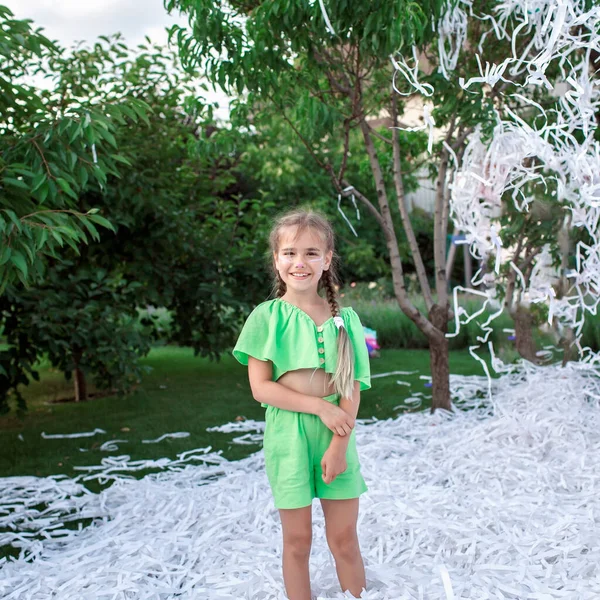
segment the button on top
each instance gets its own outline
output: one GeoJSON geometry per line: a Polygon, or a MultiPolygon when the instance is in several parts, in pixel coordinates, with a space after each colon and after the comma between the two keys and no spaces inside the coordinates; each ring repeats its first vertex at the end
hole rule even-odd
{"type": "Polygon", "coordinates": [[[317,329],[318,332],[322,332],[323,330],[323,326],[321,325],[322,326],[318,326],[317,329]]]}
{"type": "Polygon", "coordinates": [[[319,338],[318,336],[318,341],[319,343],[323,343],[324,341],[324,339],[321,335],[319,338]]]}

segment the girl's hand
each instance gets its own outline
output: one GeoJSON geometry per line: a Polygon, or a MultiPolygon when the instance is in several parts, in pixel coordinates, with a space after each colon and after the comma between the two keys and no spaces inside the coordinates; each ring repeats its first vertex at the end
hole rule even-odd
{"type": "Polygon", "coordinates": [[[355,424],[355,419],[338,406],[323,399],[318,415],[321,420],[332,432],[342,436],[350,434],[355,424]]]}
{"type": "Polygon", "coordinates": [[[347,464],[345,452],[340,452],[330,448],[325,453],[321,461],[322,475],[322,479],[326,484],[330,484],[336,477],[347,469],[347,464]]]}

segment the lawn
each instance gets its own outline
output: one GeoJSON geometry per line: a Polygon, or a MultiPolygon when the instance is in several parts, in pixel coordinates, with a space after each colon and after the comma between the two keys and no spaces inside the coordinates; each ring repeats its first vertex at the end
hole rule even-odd
{"type": "MultiPolygon", "coordinates": [[[[113,396],[93,399],[82,403],[56,403],[55,400],[72,395],[71,385],[59,374],[46,367],[40,370],[41,379],[22,390],[30,409],[22,421],[13,415],[0,417],[0,476],[65,474],[71,476],[78,474],[73,465],[97,465],[105,456],[127,454],[133,459],[175,458],[177,454],[195,448],[210,446],[231,460],[239,459],[257,450],[260,446],[231,444],[234,434],[210,433],[205,429],[241,418],[264,420],[264,410],[251,396],[245,368],[228,355],[216,362],[194,356],[190,348],[162,347],[154,349],[144,361],[152,370],[134,392],[124,397],[113,396]],[[107,431],[93,437],[70,439],[44,439],[41,434],[63,434],[92,431],[97,428],[107,431]],[[168,439],[152,444],[143,444],[142,439],[157,439],[162,433],[189,432],[188,438],[168,439]],[[128,440],[115,452],[100,451],[101,444],[111,439],[128,440]]],[[[430,393],[420,375],[429,375],[429,355],[427,350],[384,350],[380,358],[371,360],[372,375],[396,370],[417,371],[415,375],[382,377],[373,380],[373,388],[362,395],[359,418],[375,417],[382,419],[398,415],[403,409],[396,408],[403,400],[417,392],[430,393]],[[397,384],[398,379],[410,383],[410,387],[397,384]]],[[[465,351],[451,352],[450,369],[453,374],[483,374],[480,365],[465,351]]],[[[425,398],[421,408],[427,408],[429,398],[425,398]]]]}

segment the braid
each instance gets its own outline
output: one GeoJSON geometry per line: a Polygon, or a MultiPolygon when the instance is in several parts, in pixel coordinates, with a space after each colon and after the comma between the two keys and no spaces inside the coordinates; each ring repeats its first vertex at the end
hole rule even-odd
{"type": "Polygon", "coordinates": [[[340,316],[340,310],[339,305],[337,301],[335,289],[331,270],[325,270],[322,275],[321,279],[327,298],[328,303],[333,317],[340,316]]]}
{"type": "MultiPolygon", "coordinates": [[[[338,328],[337,340],[338,354],[337,366],[332,378],[336,391],[340,396],[352,399],[354,376],[354,352],[351,340],[345,327],[338,328]]],[[[329,269],[323,272],[321,279],[333,317],[337,317],[341,315],[340,308],[336,296],[336,291],[334,286],[335,276],[332,263],[329,269]]]]}
{"type": "Polygon", "coordinates": [[[278,272],[277,274],[277,278],[275,286],[275,294],[277,298],[281,297],[286,293],[287,287],[285,283],[282,279],[278,272]]]}

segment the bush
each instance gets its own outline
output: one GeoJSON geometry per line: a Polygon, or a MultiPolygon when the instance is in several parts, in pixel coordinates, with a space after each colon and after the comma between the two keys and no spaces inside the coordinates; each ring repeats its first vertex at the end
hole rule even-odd
{"type": "Polygon", "coordinates": [[[149,305],[144,308],[137,307],[138,317],[135,327],[138,332],[146,334],[152,341],[152,346],[158,346],[167,344],[170,340],[173,316],[171,311],[164,307],[156,307],[149,305]]]}
{"type": "MultiPolygon", "coordinates": [[[[426,337],[408,317],[403,313],[395,300],[388,300],[382,301],[358,299],[349,303],[345,297],[344,305],[352,306],[359,315],[364,325],[377,331],[379,345],[384,349],[389,348],[397,349],[406,348],[428,348],[428,342],[426,337]]],[[[449,339],[449,345],[451,350],[463,348],[478,344],[477,337],[484,334],[481,326],[493,311],[487,310],[481,315],[462,327],[458,335],[449,339]]],[[[509,335],[501,330],[505,328],[513,328],[513,323],[509,315],[503,314],[493,322],[493,330],[489,339],[499,347],[507,344],[509,335]]],[[[479,299],[462,297],[459,304],[471,315],[482,307],[482,303],[479,299]]],[[[421,311],[425,311],[424,302],[418,298],[411,300],[421,311]]],[[[450,322],[449,331],[454,332],[454,323],[450,322]]]]}

